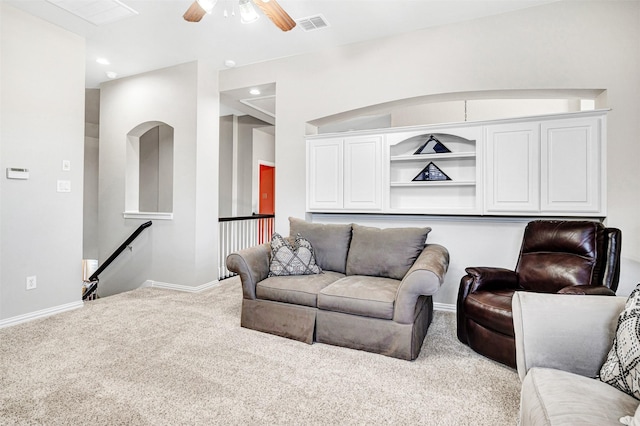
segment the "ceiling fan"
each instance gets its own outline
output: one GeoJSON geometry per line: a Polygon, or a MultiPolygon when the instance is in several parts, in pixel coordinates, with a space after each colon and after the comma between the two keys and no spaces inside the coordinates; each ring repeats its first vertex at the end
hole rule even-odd
{"type": "MultiPolygon", "coordinates": [[[[295,27],[296,23],[282,7],[278,4],[276,0],[253,0],[253,3],[258,6],[267,17],[279,28],[283,31],[288,31],[295,27]]],[[[205,15],[211,13],[217,1],[218,0],[195,0],[183,15],[184,19],[189,22],[199,22],[205,15]]],[[[251,0],[239,0],[239,6],[241,14],[246,11],[255,13],[251,4],[251,0]]]]}

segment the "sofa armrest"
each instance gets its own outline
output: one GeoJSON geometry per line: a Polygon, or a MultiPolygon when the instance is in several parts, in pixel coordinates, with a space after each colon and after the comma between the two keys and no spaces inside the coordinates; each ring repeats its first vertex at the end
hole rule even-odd
{"type": "Polygon", "coordinates": [[[596,377],[612,345],[619,315],[624,308],[626,298],[622,297],[584,295],[564,295],[522,292],[515,292],[512,302],[512,308],[515,336],[517,370],[522,381],[528,370],[534,367],[554,368],[590,377],[596,377]]]}
{"type": "Polygon", "coordinates": [[[490,267],[468,267],[464,270],[467,272],[467,276],[471,278],[468,292],[473,293],[478,291],[507,289],[516,289],[519,287],[518,282],[518,277],[515,271],[504,268],[490,267]]]}
{"type": "Polygon", "coordinates": [[[435,294],[439,289],[443,282],[449,263],[449,254],[446,248],[437,244],[427,244],[412,266],[405,275],[402,280],[397,292],[393,320],[400,323],[407,324],[413,323],[415,316],[415,308],[419,296],[429,296],[435,294]]]}
{"type": "Polygon", "coordinates": [[[226,259],[226,265],[229,270],[238,274],[241,280],[243,291],[243,297],[247,299],[256,299],[256,284],[268,277],[271,252],[269,243],[260,245],[241,250],[230,254],[226,259]]]}

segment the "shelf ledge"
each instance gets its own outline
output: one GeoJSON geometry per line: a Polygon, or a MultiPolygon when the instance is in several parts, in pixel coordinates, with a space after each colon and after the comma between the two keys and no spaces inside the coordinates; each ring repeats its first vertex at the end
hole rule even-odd
{"type": "Polygon", "coordinates": [[[421,154],[405,155],[391,156],[390,159],[392,162],[397,161],[418,161],[440,159],[447,159],[470,158],[476,158],[476,152],[450,152],[452,153],[428,154],[421,154]]]}
{"type": "Polygon", "coordinates": [[[472,186],[476,185],[476,181],[450,181],[438,181],[402,182],[394,182],[390,183],[390,187],[414,187],[437,186],[472,186]]]}
{"type": "Polygon", "coordinates": [[[123,217],[126,219],[140,219],[161,220],[173,220],[173,212],[140,212],[128,211],[123,213],[123,217]]]}

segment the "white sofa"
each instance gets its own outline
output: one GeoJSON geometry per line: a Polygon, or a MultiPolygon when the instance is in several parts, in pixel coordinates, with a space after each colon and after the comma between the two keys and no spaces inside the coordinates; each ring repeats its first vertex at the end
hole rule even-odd
{"type": "Polygon", "coordinates": [[[619,419],[624,416],[633,416],[640,401],[595,378],[612,345],[620,312],[624,309],[626,297],[582,295],[561,295],[521,292],[517,292],[512,301],[516,349],[517,368],[522,384],[520,407],[520,425],[574,425],[589,426],[621,425],[619,419]]]}

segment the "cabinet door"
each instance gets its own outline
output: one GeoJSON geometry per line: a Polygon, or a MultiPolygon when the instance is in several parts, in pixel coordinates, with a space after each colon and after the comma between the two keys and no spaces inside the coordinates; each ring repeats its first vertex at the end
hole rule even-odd
{"type": "Polygon", "coordinates": [[[380,210],[382,206],[382,136],[366,136],[360,137],[346,138],[344,142],[344,208],[351,210],[380,210]]]}
{"type": "Polygon", "coordinates": [[[556,212],[598,212],[600,208],[600,191],[602,174],[600,168],[600,122],[598,118],[587,117],[583,118],[549,121],[541,124],[541,207],[543,211],[556,212]]]}
{"type": "Polygon", "coordinates": [[[500,125],[488,126],[486,131],[485,168],[485,211],[489,213],[498,212],[538,212],[540,207],[539,192],[539,123],[515,123],[500,125]]]}
{"type": "Polygon", "coordinates": [[[327,210],[342,209],[343,205],[343,144],[342,139],[334,139],[309,141],[307,147],[308,151],[307,184],[307,204],[309,210],[327,210]]]}

